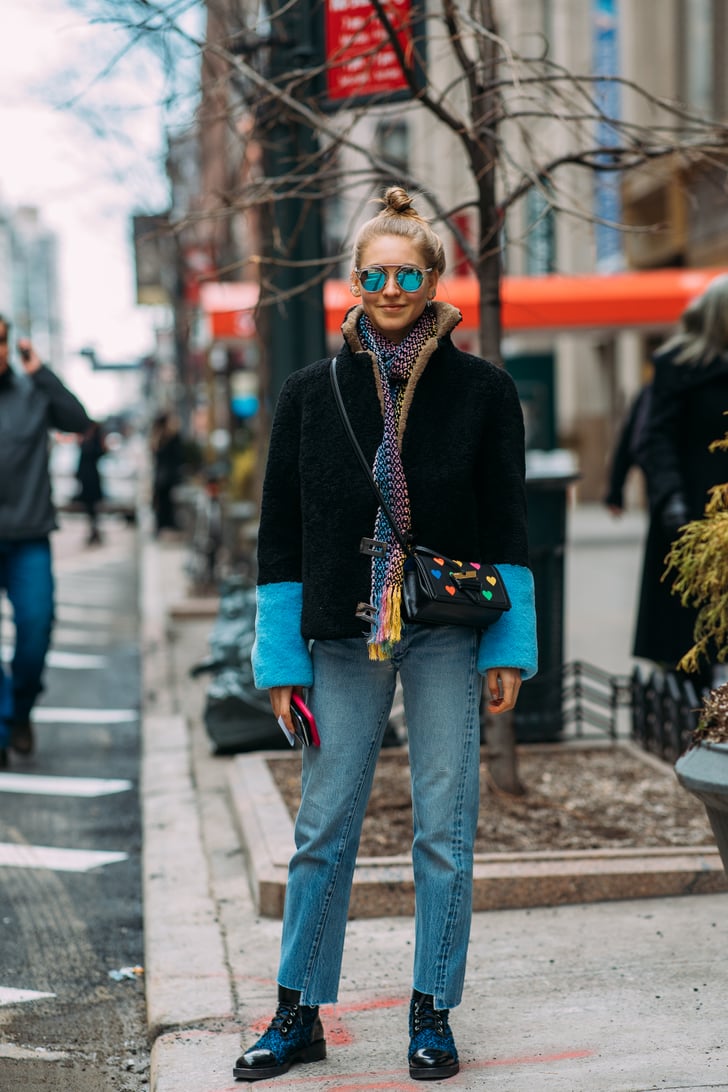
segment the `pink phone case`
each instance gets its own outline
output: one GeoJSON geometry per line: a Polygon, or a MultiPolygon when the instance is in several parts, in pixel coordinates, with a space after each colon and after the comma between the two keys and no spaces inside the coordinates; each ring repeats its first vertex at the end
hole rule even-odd
{"type": "Polygon", "coordinates": [[[294,693],[291,698],[291,703],[306,720],[309,726],[311,737],[311,742],[313,746],[320,747],[320,739],[315,720],[313,715],[299,695],[294,693]]]}

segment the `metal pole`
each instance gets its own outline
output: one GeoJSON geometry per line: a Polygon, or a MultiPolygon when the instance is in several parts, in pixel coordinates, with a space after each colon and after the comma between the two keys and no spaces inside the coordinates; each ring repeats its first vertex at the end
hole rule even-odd
{"type": "MultiPolygon", "coordinates": [[[[323,289],[314,262],[323,256],[319,194],[316,189],[317,135],[294,117],[284,115],[279,104],[273,103],[276,116],[263,135],[265,170],[274,191],[268,223],[270,228],[265,246],[264,294],[280,297],[270,305],[267,324],[270,361],[270,403],[274,405],[284,381],[294,370],[326,355],[323,289]]],[[[310,0],[299,0],[294,4],[274,8],[271,14],[272,37],[270,74],[273,82],[282,82],[290,71],[310,67],[316,60],[317,46],[310,0]]],[[[306,87],[298,87],[297,94],[306,95],[306,87]]]]}

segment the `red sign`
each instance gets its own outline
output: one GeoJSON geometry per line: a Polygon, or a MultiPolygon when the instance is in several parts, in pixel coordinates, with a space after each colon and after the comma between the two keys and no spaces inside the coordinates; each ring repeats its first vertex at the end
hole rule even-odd
{"type": "MultiPolygon", "coordinates": [[[[352,98],[385,96],[408,90],[408,85],[395,52],[370,0],[325,0],[325,21],[327,74],[327,93],[329,100],[338,102],[352,98]]],[[[408,63],[412,63],[412,33],[413,0],[384,0],[385,11],[394,29],[408,63]]]]}

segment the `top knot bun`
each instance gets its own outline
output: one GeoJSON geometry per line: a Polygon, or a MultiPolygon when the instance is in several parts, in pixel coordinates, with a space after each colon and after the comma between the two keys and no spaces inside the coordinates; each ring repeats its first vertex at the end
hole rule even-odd
{"type": "Polygon", "coordinates": [[[394,186],[390,186],[385,192],[381,200],[384,207],[381,211],[380,215],[393,215],[391,214],[419,216],[414,206],[412,200],[408,193],[402,187],[394,186]]]}

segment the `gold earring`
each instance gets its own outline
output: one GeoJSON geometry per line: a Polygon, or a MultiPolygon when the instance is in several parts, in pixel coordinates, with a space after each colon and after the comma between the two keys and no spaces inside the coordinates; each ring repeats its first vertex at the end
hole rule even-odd
{"type": "Polygon", "coordinates": [[[358,296],[360,293],[359,287],[355,284],[352,283],[350,286],[351,295],[358,296]]]}

